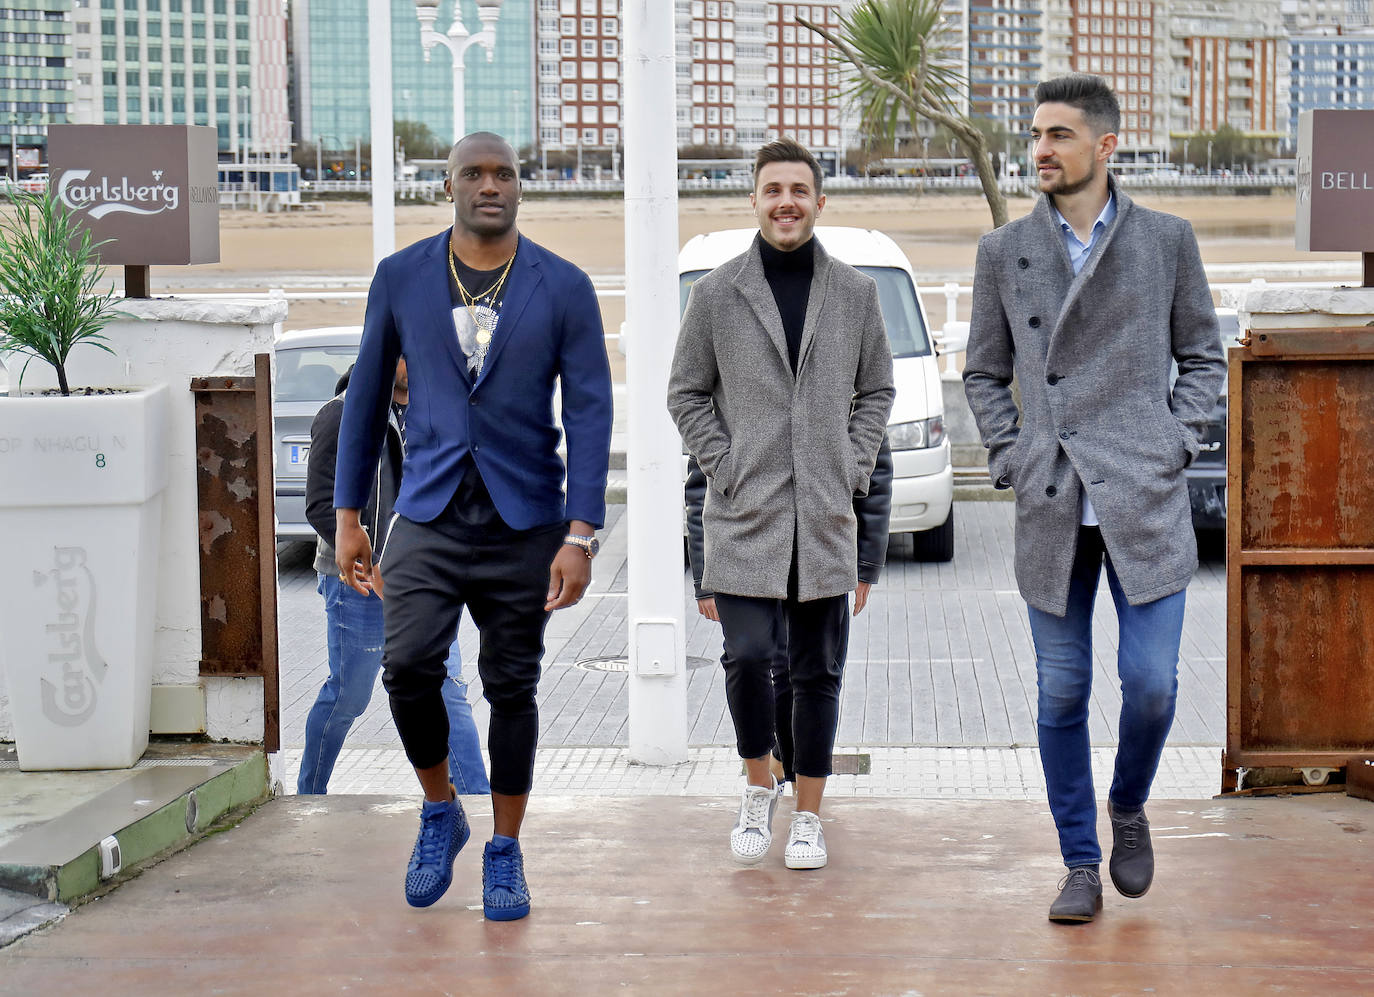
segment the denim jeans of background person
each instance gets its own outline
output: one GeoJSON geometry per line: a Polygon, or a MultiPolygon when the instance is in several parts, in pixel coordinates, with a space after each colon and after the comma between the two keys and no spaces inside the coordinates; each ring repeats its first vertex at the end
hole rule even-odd
{"type": "MultiPolygon", "coordinates": [[[[368,705],[381,664],[384,627],[383,605],[377,593],[359,593],[344,585],[337,574],[332,543],[334,474],[343,401],[352,373],[352,367],[337,381],[335,397],[323,405],[311,424],[311,460],[307,467],[306,516],[318,534],[314,566],[321,579],[318,588],[325,601],[329,673],[307,718],[304,749],[297,787],[299,794],[324,794],[348,730],[368,705]]],[[[384,544],[400,479],[404,449],[404,419],[409,396],[408,369],[403,359],[398,362],[387,415],[386,444],[376,466],[364,514],[370,534],[384,544]]],[[[449,774],[458,793],[489,793],[478,737],[461,679],[461,661],[455,639],[446,666],[450,680],[444,683],[444,702],[449,714],[449,774]]]]}
{"type": "MultiPolygon", "coordinates": [[[[383,633],[382,602],[374,596],[362,597],[339,581],[336,574],[320,575],[317,589],[325,602],[330,673],[306,719],[305,740],[297,786],[297,794],[324,794],[345,739],[354,722],[368,706],[381,668],[383,633]]],[[[449,676],[443,687],[443,698],[449,717],[449,775],[458,795],[490,793],[481,745],[468,700],[459,647],[453,643],[446,664],[449,676]]]]}
{"type": "Polygon", "coordinates": [[[1118,894],[1139,899],[1153,883],[1154,855],[1144,807],[1174,715],[1185,592],[1198,564],[1184,469],[1200,450],[1199,434],[1215,404],[1226,369],[1211,294],[1192,231],[1184,220],[1135,205],[1107,171],[1121,118],[1117,98],[1101,78],[1079,74],[1040,83],[1032,125],[1033,155],[1043,196],[1030,214],[984,236],[979,245],[964,380],[995,486],[1016,491],[1015,574],[1028,611],[1038,670],[1037,730],[1048,795],[1066,871],[1048,914],[1057,923],[1091,922],[1103,905],[1089,726],[1093,664],[1091,639],[1094,599],[1104,567],[1119,623],[1117,664],[1122,700],[1115,767],[1107,798],[1113,845],[1108,869],[1118,894]],[[1014,377],[1020,389],[1019,407],[1010,387],[1014,377]]]}
{"type": "MultiPolygon", "coordinates": [[[[381,260],[371,282],[357,367],[344,405],[336,478],[336,561],[340,575],[360,594],[373,590],[387,598],[382,674],[396,726],[422,791],[420,829],[405,872],[405,900],[415,908],[435,904],[451,886],[456,856],[471,835],[467,817],[449,785],[446,761],[445,658],[465,610],[480,632],[478,671],[491,712],[488,734],[493,832],[482,857],[482,914],[493,921],[523,919],[532,909],[520,834],[532,784],[538,732],[537,691],[549,613],[578,603],[590,582],[596,530],[603,525],[612,421],[611,377],[597,296],[587,274],[521,235],[516,227],[520,190],[517,155],[502,137],[481,131],[464,137],[450,151],[444,190],[453,207],[452,227],[381,260]],[[404,469],[390,540],[375,547],[365,528],[368,473],[384,443],[388,385],[401,355],[411,372],[404,469]],[[553,399],[562,394],[557,424],[553,399]]],[[[565,834],[549,842],[552,856],[572,845],[565,834]]]]}

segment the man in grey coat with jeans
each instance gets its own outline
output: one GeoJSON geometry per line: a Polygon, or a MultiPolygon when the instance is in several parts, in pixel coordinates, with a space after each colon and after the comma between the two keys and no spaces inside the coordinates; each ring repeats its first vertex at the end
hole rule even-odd
{"type": "Polygon", "coordinates": [[[1037,662],[1039,741],[1049,799],[1067,872],[1048,916],[1058,923],[1091,921],[1103,904],[1088,726],[1092,670],[1092,608],[1103,565],[1120,624],[1118,667],[1122,691],[1119,746],[1107,805],[1114,838],[1109,871],[1120,894],[1141,897],[1153,881],[1153,856],[1144,809],[1174,712],[1186,588],[1198,558],[1184,469],[1199,452],[1199,431],[1215,405],[1224,375],[1223,355],[1210,292],[1192,231],[1184,220],[1134,205],[1107,172],[1121,118],[1117,99],[1102,78],[1076,74],[1040,84],[1032,129],[1033,155],[1043,196],[1029,215],[986,235],[979,244],[964,387],[988,454],[993,484],[1016,492],[1015,569],[1020,590],[1027,603],[1037,662]],[[1019,411],[1010,387],[1014,377],[1020,389],[1019,411]]]}
{"type": "Polygon", "coordinates": [[[827,255],[812,235],[824,201],[821,170],[810,153],[792,139],[779,139],[758,150],[751,200],[761,231],[748,251],[696,281],[684,313],[668,388],[668,408],[709,483],[704,510],[704,586],[714,591],[725,644],[726,695],[747,777],[738,821],[730,837],[732,856],[743,865],[760,861],[768,851],[779,788],[768,767],[776,732],[770,665],[791,644],[792,732],[797,807],[784,856],[789,869],[817,869],[828,861],[818,813],[830,767],[837,721],[841,672],[847,648],[847,593],[858,590],[856,496],[866,494],[894,396],[891,353],[874,280],[827,255]]]}

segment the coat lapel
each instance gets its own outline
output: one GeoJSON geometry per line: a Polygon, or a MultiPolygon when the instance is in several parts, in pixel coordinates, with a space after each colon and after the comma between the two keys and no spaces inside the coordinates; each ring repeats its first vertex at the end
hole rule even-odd
{"type": "MultiPolygon", "coordinates": [[[[1119,189],[1114,177],[1108,172],[1108,186],[1116,200],[1116,214],[1112,222],[1105,230],[1085,262],[1083,268],[1073,279],[1069,286],[1050,338],[1051,345],[1060,334],[1063,324],[1081,292],[1093,275],[1100,261],[1108,250],[1117,232],[1121,229],[1132,203],[1119,189]]],[[[1066,262],[1068,258],[1063,236],[1053,212],[1048,208],[1048,196],[1045,196],[1046,209],[1054,230],[1055,240],[1066,262]]],[[[1072,273],[1071,263],[1068,271],[1072,273]]]]}
{"type": "Polygon", "coordinates": [[[445,348],[467,385],[471,388],[471,380],[468,373],[466,358],[458,341],[450,292],[448,264],[451,228],[435,239],[424,256],[418,269],[419,285],[424,288],[424,306],[429,317],[428,325],[437,330],[443,339],[445,348]]]}
{"type": "Polygon", "coordinates": [[[796,374],[799,378],[816,335],[816,331],[824,305],[830,272],[832,267],[832,260],[825,252],[819,240],[813,236],[813,271],[798,358],[796,374]]]}
{"type": "Polygon", "coordinates": [[[493,366],[509,341],[518,322],[535,289],[542,280],[541,271],[534,260],[533,245],[525,237],[520,236],[499,315],[499,319],[482,370],[477,379],[479,385],[493,366]]]}
{"type": "Polygon", "coordinates": [[[735,286],[738,294],[743,297],[779,353],[785,370],[791,371],[790,359],[780,314],[763,269],[757,236],[747,252],[737,276],[735,286]]]}

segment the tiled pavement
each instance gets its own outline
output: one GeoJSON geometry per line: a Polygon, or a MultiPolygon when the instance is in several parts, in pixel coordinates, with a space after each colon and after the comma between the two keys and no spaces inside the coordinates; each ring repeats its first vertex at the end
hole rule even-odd
{"type": "MultiPolygon", "coordinates": [[[[836,755],[866,756],[867,773],[832,777],[829,794],[1043,800],[1044,786],[1034,745],[1035,675],[1026,615],[1011,572],[1012,503],[964,502],[957,506],[955,560],[945,565],[915,563],[908,540],[895,538],[886,570],[864,613],[852,623],[836,755]]],[[[579,606],[556,613],[548,628],[545,672],[540,692],[541,733],[535,783],[540,793],[603,795],[721,795],[738,790],[740,770],[724,696],[719,627],[697,615],[688,585],[688,763],[664,769],[630,764],[628,759],[626,673],[590,663],[626,654],[626,538],[624,506],[611,506],[590,592],[579,606]]],[[[1199,798],[1218,792],[1224,720],[1224,567],[1217,552],[1207,552],[1189,591],[1181,659],[1179,711],[1155,788],[1157,797],[1199,798]]],[[[290,792],[299,761],[304,718],[326,670],[322,610],[306,544],[280,550],[283,783],[290,792]]],[[[335,793],[410,793],[414,786],[379,684],[369,708],[352,731],[330,786],[335,793]]],[[[1104,584],[1099,596],[1094,637],[1096,662],[1091,727],[1098,786],[1109,780],[1120,694],[1115,677],[1116,617],[1104,584]]],[[[487,712],[476,675],[477,632],[466,619],[459,634],[478,727],[485,739],[487,712]]]]}

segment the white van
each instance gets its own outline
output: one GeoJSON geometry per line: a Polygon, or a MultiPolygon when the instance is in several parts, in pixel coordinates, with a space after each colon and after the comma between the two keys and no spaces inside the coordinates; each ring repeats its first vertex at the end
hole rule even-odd
{"type": "MultiPolygon", "coordinates": [[[[896,396],[887,431],[894,461],[890,533],[912,533],[917,558],[947,562],[953,556],[953,480],[950,445],[944,427],[943,398],[933,338],[916,288],[911,263],[893,240],[879,231],[847,227],[817,226],[815,236],[830,255],[874,278],[878,286],[880,303],[892,350],[896,396]]],[[[688,241],[679,253],[680,308],[684,308],[693,282],[715,267],[745,252],[758,230],[752,228],[720,231],[697,236],[688,241]]],[[[942,348],[951,351],[963,350],[967,337],[966,325],[948,329],[942,348]]]]}

